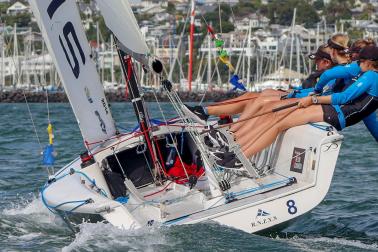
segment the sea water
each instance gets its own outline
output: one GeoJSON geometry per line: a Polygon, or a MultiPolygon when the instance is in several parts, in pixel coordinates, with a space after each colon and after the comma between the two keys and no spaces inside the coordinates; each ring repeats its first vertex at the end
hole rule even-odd
{"type": "MultiPolygon", "coordinates": [[[[103,223],[84,223],[79,225],[77,233],[73,233],[60,218],[53,215],[43,206],[38,194],[39,189],[45,182],[47,177],[45,168],[41,164],[41,148],[47,144],[47,104],[30,104],[35,125],[39,138],[37,138],[25,104],[0,104],[0,251],[189,251],[371,251],[378,251],[378,145],[369,134],[363,124],[356,125],[343,131],[345,138],[330,191],[324,201],[310,213],[298,218],[287,228],[278,235],[270,237],[249,234],[211,222],[192,225],[124,231],[103,223]]],[[[58,154],[56,166],[60,167],[74,159],[84,150],[81,135],[69,104],[50,104],[50,118],[54,125],[55,145],[58,154]]],[[[119,127],[123,129],[131,129],[136,125],[132,105],[124,103],[112,104],[113,114],[119,127]]],[[[157,103],[150,103],[149,107],[152,115],[157,118],[162,118],[157,103]]],[[[166,112],[166,117],[174,116],[172,108],[167,104],[160,104],[166,112]]]]}

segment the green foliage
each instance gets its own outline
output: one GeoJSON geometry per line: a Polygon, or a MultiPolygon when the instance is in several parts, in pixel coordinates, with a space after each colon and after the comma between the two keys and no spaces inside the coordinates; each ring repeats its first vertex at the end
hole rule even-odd
{"type": "Polygon", "coordinates": [[[110,30],[108,29],[105,23],[105,21],[103,17],[102,16],[98,16],[94,18],[94,21],[95,23],[98,22],[100,32],[102,35],[104,39],[106,39],[110,38],[110,34],[111,34],[110,30]]]}
{"type": "Polygon", "coordinates": [[[31,19],[31,14],[29,13],[22,13],[24,14],[12,15],[4,15],[6,16],[2,17],[2,21],[6,23],[6,25],[11,26],[13,26],[16,22],[18,27],[27,27],[30,25],[31,19]]]}
{"type": "Polygon", "coordinates": [[[0,17],[1,21],[3,19],[3,15],[5,15],[7,10],[10,6],[10,3],[6,3],[6,2],[4,3],[0,3],[0,15],[1,13],[0,17]]]}
{"type": "Polygon", "coordinates": [[[146,13],[144,14],[135,14],[135,16],[138,22],[140,22],[144,20],[151,20],[153,16],[154,15],[146,13]]]}
{"type": "Polygon", "coordinates": [[[312,5],[303,0],[275,0],[268,4],[263,10],[268,17],[271,21],[271,23],[286,25],[290,25],[292,23],[293,15],[294,8],[297,8],[297,12],[296,21],[297,24],[303,24],[307,27],[312,27],[319,21],[319,17],[316,11],[312,5]]]}
{"type": "Polygon", "coordinates": [[[235,15],[241,16],[245,16],[249,14],[253,13],[257,11],[261,8],[262,5],[260,0],[240,0],[238,4],[234,7],[233,8],[234,13],[236,13],[235,15]]]}
{"type": "Polygon", "coordinates": [[[174,4],[172,2],[168,2],[167,11],[167,13],[172,14],[172,15],[176,13],[176,9],[174,4]]]}
{"type": "Polygon", "coordinates": [[[315,9],[319,11],[319,10],[323,10],[325,6],[324,3],[324,1],[322,0],[316,0],[315,2],[314,0],[313,6],[315,9]]]}
{"type": "Polygon", "coordinates": [[[96,40],[97,38],[97,30],[96,23],[98,22],[99,27],[99,31],[102,36],[105,40],[109,40],[110,38],[111,31],[108,29],[102,16],[96,16],[94,17],[93,18],[93,22],[88,31],[86,31],[86,33],[88,40],[96,40]]]}
{"type": "MultiPolygon", "coordinates": [[[[221,21],[223,22],[220,22],[219,15],[219,10],[217,7],[213,12],[205,13],[204,17],[207,23],[213,27],[216,33],[220,33],[221,32],[226,33],[230,32],[234,30],[234,24],[231,22],[230,17],[232,16],[232,12],[230,6],[227,4],[221,4],[220,8],[221,12],[221,21]]],[[[204,24],[202,32],[205,34],[207,33],[207,29],[205,25],[204,24]]]]}
{"type": "Polygon", "coordinates": [[[349,29],[348,32],[348,34],[351,40],[355,40],[361,38],[363,38],[363,31],[362,31],[358,29],[352,28],[354,29],[349,29]]]}
{"type": "Polygon", "coordinates": [[[338,20],[343,19],[350,19],[352,16],[351,10],[353,7],[354,0],[331,0],[329,4],[326,5],[324,10],[324,14],[328,23],[334,23],[338,20]]]}
{"type": "Polygon", "coordinates": [[[375,9],[373,5],[369,3],[370,4],[367,4],[364,8],[362,13],[355,18],[360,19],[366,20],[370,19],[372,15],[375,11],[375,9]]]}

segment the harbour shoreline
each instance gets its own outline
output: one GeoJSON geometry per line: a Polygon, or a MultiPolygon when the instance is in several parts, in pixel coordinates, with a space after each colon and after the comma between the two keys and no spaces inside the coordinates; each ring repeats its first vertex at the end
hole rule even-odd
{"type": "MultiPolygon", "coordinates": [[[[181,98],[183,102],[198,102],[202,100],[205,102],[215,102],[229,99],[234,98],[240,95],[242,93],[234,92],[227,92],[214,91],[210,92],[206,92],[204,99],[203,99],[204,93],[184,92],[178,92],[179,97],[181,98]]],[[[25,99],[22,90],[17,90],[15,91],[6,91],[0,92],[0,103],[24,103],[25,99]]],[[[105,94],[108,102],[130,102],[130,97],[125,95],[125,92],[120,91],[118,92],[106,92],[105,94]]],[[[46,98],[46,92],[33,92],[25,91],[25,95],[28,102],[33,103],[45,103],[47,99],[46,98]]],[[[52,92],[48,94],[48,98],[49,102],[56,103],[68,103],[68,98],[64,92],[52,92]]],[[[155,102],[156,100],[153,92],[149,92],[144,94],[144,100],[147,102],[155,102]]],[[[168,102],[169,100],[167,96],[164,92],[155,93],[159,102],[168,102]]]]}

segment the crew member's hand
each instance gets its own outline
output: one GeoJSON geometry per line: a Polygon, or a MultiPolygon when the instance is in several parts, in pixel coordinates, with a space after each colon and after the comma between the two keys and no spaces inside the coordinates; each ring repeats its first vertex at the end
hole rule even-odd
{"type": "Polygon", "coordinates": [[[298,103],[298,107],[301,108],[305,108],[312,105],[312,100],[311,96],[309,96],[307,97],[301,98],[298,103]]]}

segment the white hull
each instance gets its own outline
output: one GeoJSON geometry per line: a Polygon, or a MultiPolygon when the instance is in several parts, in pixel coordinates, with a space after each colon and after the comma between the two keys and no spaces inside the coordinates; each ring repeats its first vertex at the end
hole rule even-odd
{"type": "MultiPolygon", "coordinates": [[[[335,131],[325,131],[309,125],[289,129],[271,149],[271,153],[264,161],[262,156],[257,163],[266,161],[266,165],[271,165],[273,171],[261,178],[236,177],[229,190],[225,192],[220,191],[212,183],[212,177],[202,176],[194,189],[168,181],[158,187],[153,184],[129,190],[129,197],[127,203],[121,203],[112,199],[111,191],[100,168],[103,159],[113,155],[111,146],[116,146],[115,152],[121,152],[137,145],[139,138],[132,138],[125,136],[104,144],[98,148],[99,153],[94,155],[96,163],[83,169],[79,168],[82,160],[78,159],[60,170],[55,176],[57,180],[46,187],[42,194],[45,203],[56,210],[75,213],[99,215],[115,226],[129,229],[133,229],[148,225],[164,225],[191,224],[211,220],[250,233],[258,232],[275,226],[293,219],[315,208],[324,198],[329,190],[341,144],[342,136],[335,131]],[[95,179],[97,187],[91,188],[88,178],[95,179]],[[69,175],[70,168],[79,171],[69,175]],[[89,203],[79,203],[89,199],[89,203]],[[296,183],[290,183],[295,177],[296,183]],[[97,188],[102,188],[101,194],[97,188]]],[[[153,132],[157,136],[167,134],[168,130],[172,132],[181,132],[181,126],[160,126],[158,131],[153,132]]]]}

